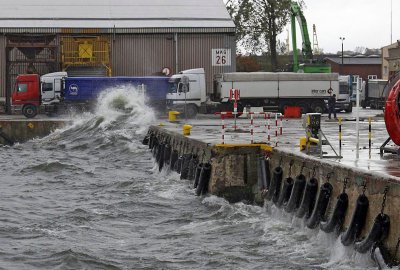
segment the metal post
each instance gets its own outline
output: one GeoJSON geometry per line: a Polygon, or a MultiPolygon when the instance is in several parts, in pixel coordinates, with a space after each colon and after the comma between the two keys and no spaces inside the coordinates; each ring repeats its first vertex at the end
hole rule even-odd
{"type": "Polygon", "coordinates": [[[268,143],[270,143],[271,135],[271,113],[268,113],[268,143]]]}
{"type": "Polygon", "coordinates": [[[320,156],[321,160],[323,158],[322,143],[322,138],[320,130],[318,130],[318,145],[320,152],[320,156]]]}
{"type": "Polygon", "coordinates": [[[368,120],[369,124],[369,130],[368,134],[369,144],[369,158],[371,158],[371,148],[372,144],[371,140],[372,136],[372,131],[371,133],[372,129],[371,122],[371,118],[370,116],[368,120]]]}
{"type": "Polygon", "coordinates": [[[341,152],[342,146],[342,119],[343,118],[339,117],[339,156],[342,156],[341,152]]]}
{"type": "Polygon", "coordinates": [[[250,127],[251,131],[250,129],[251,137],[251,144],[255,143],[254,142],[254,126],[253,113],[250,113],[251,120],[250,127]]]}
{"type": "Polygon", "coordinates": [[[356,99],[356,158],[359,159],[359,98],[360,92],[362,85],[362,78],[358,78],[357,80],[356,99]]]}
{"type": "Polygon", "coordinates": [[[345,41],[345,37],[340,37],[341,43],[341,52],[342,50],[341,59],[342,57],[341,61],[342,59],[341,63],[343,66],[344,62],[343,59],[344,55],[343,44],[344,39],[345,41]]]}
{"type": "Polygon", "coordinates": [[[179,62],[178,55],[179,57],[178,50],[178,33],[174,33],[174,37],[175,49],[175,73],[178,73],[179,72],[179,68],[178,64],[179,62]]]}
{"type": "Polygon", "coordinates": [[[221,132],[222,138],[222,144],[225,144],[224,136],[225,134],[225,128],[224,119],[224,115],[225,114],[221,113],[222,128],[221,132]]]}
{"type": "Polygon", "coordinates": [[[187,123],[187,108],[186,95],[186,91],[184,92],[185,98],[184,110],[185,116],[185,123],[187,123]]]}
{"type": "Polygon", "coordinates": [[[307,149],[307,154],[309,154],[310,150],[310,144],[311,146],[310,138],[312,137],[311,130],[311,117],[310,115],[306,115],[307,119],[307,139],[306,143],[307,149]]]}
{"type": "Polygon", "coordinates": [[[236,132],[237,122],[237,102],[235,98],[234,103],[234,129],[236,132]]]}

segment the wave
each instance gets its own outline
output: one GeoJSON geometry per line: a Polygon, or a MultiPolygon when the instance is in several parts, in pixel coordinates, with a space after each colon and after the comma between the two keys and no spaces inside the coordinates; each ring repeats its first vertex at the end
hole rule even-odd
{"type": "Polygon", "coordinates": [[[50,255],[44,258],[38,258],[37,261],[33,261],[29,263],[37,267],[42,266],[46,268],[53,267],[53,269],[82,269],[117,270],[121,269],[116,262],[111,261],[100,258],[96,256],[93,256],[87,253],[78,251],[74,251],[73,249],[68,249],[50,255]]]}
{"type": "Polygon", "coordinates": [[[111,144],[117,140],[124,140],[129,141],[145,134],[148,128],[155,120],[155,114],[152,108],[146,105],[146,98],[132,86],[122,86],[104,90],[98,97],[95,108],[92,112],[88,112],[74,113],[71,117],[71,122],[65,127],[57,130],[50,135],[46,137],[46,140],[50,140],[59,144],[68,146],[72,143],[74,148],[78,149],[84,149],[88,147],[91,140],[97,140],[96,145],[111,144]]]}

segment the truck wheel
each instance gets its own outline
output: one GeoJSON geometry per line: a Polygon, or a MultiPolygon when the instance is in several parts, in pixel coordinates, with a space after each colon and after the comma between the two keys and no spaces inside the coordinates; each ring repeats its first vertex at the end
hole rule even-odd
{"type": "Polygon", "coordinates": [[[321,114],[325,112],[325,104],[321,102],[315,102],[313,103],[312,104],[312,111],[315,113],[321,113],[321,114]]]}
{"type": "Polygon", "coordinates": [[[194,118],[197,114],[197,107],[193,105],[188,105],[186,108],[186,114],[187,118],[194,118]]]}
{"type": "Polygon", "coordinates": [[[365,101],[361,101],[361,104],[360,104],[363,109],[365,109],[367,106],[367,102],[365,101]]]}
{"type": "Polygon", "coordinates": [[[301,114],[305,114],[308,113],[309,109],[309,105],[305,102],[303,101],[299,101],[301,102],[297,102],[296,105],[296,106],[300,107],[301,113],[301,114]]]}
{"type": "Polygon", "coordinates": [[[36,116],[37,114],[37,110],[36,106],[29,104],[30,105],[25,105],[22,110],[23,115],[28,118],[32,118],[36,116]]]}
{"type": "Polygon", "coordinates": [[[345,112],[350,113],[352,112],[352,107],[353,107],[351,102],[348,108],[348,109],[345,110],[345,112]]]}

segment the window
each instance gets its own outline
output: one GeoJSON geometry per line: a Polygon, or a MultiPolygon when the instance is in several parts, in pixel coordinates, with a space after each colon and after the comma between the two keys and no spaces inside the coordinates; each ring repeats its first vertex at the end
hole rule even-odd
{"type": "Polygon", "coordinates": [[[169,93],[177,93],[178,85],[180,81],[180,78],[175,78],[177,79],[170,79],[169,82],[169,93]]]}
{"type": "Polygon", "coordinates": [[[348,84],[346,83],[340,83],[339,86],[339,94],[349,94],[350,91],[349,90],[348,84]]]}
{"type": "Polygon", "coordinates": [[[42,83],[42,92],[51,91],[53,90],[53,84],[51,83],[42,83]]]}
{"type": "Polygon", "coordinates": [[[17,92],[21,93],[26,92],[27,92],[28,88],[28,84],[24,83],[19,83],[18,85],[17,92]]]}

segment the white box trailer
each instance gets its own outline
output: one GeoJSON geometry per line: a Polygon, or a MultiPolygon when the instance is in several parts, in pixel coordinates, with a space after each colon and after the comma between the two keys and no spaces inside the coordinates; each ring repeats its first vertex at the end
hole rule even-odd
{"type": "Polygon", "coordinates": [[[198,112],[233,111],[233,102],[229,100],[230,94],[230,89],[240,89],[240,99],[238,102],[238,111],[242,111],[244,107],[263,107],[265,111],[279,111],[284,112],[285,106],[297,106],[301,107],[302,113],[311,112],[323,113],[326,109],[325,100],[335,93],[338,97],[339,89],[338,73],[291,73],[251,72],[247,73],[241,72],[216,74],[214,78],[214,87],[211,95],[206,95],[205,82],[205,73],[203,68],[182,71],[178,74],[174,74],[169,81],[170,87],[166,98],[168,109],[177,110],[181,112],[186,112],[187,117],[194,117],[198,112]]]}
{"type": "Polygon", "coordinates": [[[303,113],[310,112],[324,112],[326,107],[325,102],[331,95],[336,94],[337,97],[339,93],[339,78],[337,73],[290,73],[284,72],[280,73],[262,72],[257,72],[245,73],[237,72],[235,73],[229,73],[217,74],[215,77],[215,83],[214,96],[224,102],[229,99],[230,89],[240,89],[240,104],[244,107],[263,107],[267,110],[274,110],[284,111],[285,106],[300,106],[303,113]]]}

